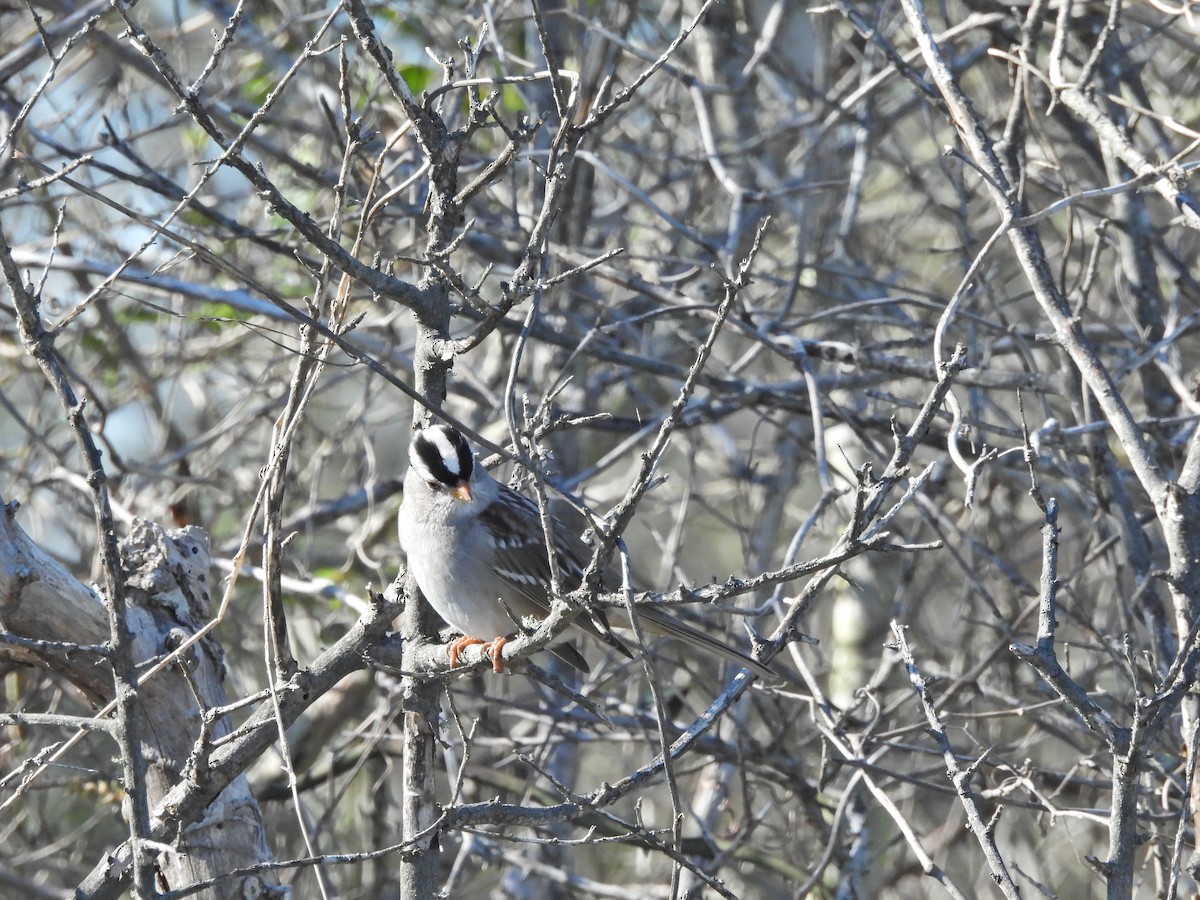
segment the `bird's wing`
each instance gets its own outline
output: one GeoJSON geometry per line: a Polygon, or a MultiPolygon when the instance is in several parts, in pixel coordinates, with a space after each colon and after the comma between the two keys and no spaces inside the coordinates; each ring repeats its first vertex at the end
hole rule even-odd
{"type": "MultiPolygon", "coordinates": [[[[533,500],[504,486],[494,504],[488,506],[481,515],[481,521],[491,534],[497,551],[494,562],[496,573],[523,596],[548,612],[552,601],[548,588],[551,575],[539,510],[533,500]]],[[[649,632],[666,636],[727,659],[769,682],[779,682],[780,676],[770,668],[728,645],[654,607],[637,606],[636,613],[649,632]]],[[[555,518],[553,524],[561,589],[565,592],[579,588],[585,564],[566,538],[564,526],[555,518]]],[[[603,610],[590,610],[576,619],[575,624],[628,657],[634,658],[628,648],[612,631],[603,610]]],[[[566,660],[581,668],[573,659],[566,660]]]]}
{"type": "MultiPolygon", "coordinates": [[[[552,577],[538,506],[530,498],[504,487],[495,501],[481,512],[480,522],[491,534],[496,550],[493,562],[496,574],[523,596],[548,613],[552,600],[548,586],[552,577]]],[[[568,592],[579,587],[585,565],[564,540],[558,539],[555,544],[561,591],[568,592]]],[[[632,659],[630,651],[612,632],[602,611],[588,611],[576,619],[575,624],[632,659]]],[[[552,520],[555,533],[561,533],[563,528],[560,522],[552,520]]]]}

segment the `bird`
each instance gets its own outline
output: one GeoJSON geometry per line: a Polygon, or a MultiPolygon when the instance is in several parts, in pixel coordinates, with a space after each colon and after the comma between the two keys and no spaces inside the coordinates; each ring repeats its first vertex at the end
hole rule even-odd
{"type": "MultiPolygon", "coordinates": [[[[464,647],[481,644],[496,673],[503,672],[502,648],[528,617],[538,620],[548,617],[554,596],[545,534],[538,505],[532,499],[496,480],[478,461],[468,441],[455,429],[440,422],[415,431],[409,443],[409,461],[398,518],[399,539],[409,570],[423,595],[437,613],[463,636],[446,645],[453,669],[464,647]]],[[[778,681],[778,675],[762,663],[653,607],[637,606],[637,615],[646,632],[665,635],[690,646],[724,658],[766,680],[778,681]]],[[[552,530],[561,591],[565,593],[580,587],[585,567],[580,554],[564,537],[565,529],[555,520],[552,530]]],[[[613,633],[603,610],[582,610],[568,629],[581,630],[633,659],[627,645],[613,633]]],[[[585,673],[591,670],[586,659],[571,643],[555,643],[548,648],[566,663],[585,673]]]]}

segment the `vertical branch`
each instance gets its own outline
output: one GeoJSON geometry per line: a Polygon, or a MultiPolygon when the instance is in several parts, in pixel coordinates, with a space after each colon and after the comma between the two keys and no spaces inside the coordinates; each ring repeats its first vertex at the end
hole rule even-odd
{"type": "MultiPolygon", "coordinates": [[[[1186,827],[1189,820],[1190,806],[1181,803],[1171,855],[1171,865],[1168,885],[1164,895],[1167,900],[1175,900],[1178,895],[1180,864],[1185,843],[1186,827]]],[[[1183,787],[1184,797],[1190,797],[1194,790],[1197,767],[1197,754],[1193,753],[1188,756],[1183,787]]],[[[1188,747],[1195,747],[1200,739],[1200,720],[1193,722],[1193,729],[1187,743],[1188,747]]]]}
{"type": "MultiPolygon", "coordinates": [[[[1133,470],[1161,513],[1166,510],[1166,484],[1141,431],[1111,374],[1101,362],[1051,276],[1042,244],[1035,229],[1027,227],[1009,227],[1007,234],[1036,299],[1054,328],[1057,339],[1071,357],[1104,411],[1110,426],[1126,450],[1133,470]]],[[[901,0],[901,4],[926,64],[956,127],[1000,213],[1009,222],[1022,214],[985,127],[948,66],[918,0],[901,0]]]]}
{"type": "MultiPolygon", "coordinates": [[[[1170,557],[1169,585],[1175,606],[1176,629],[1181,645],[1196,614],[1196,599],[1200,591],[1200,495],[1184,482],[1174,485],[1163,474],[1148,441],[1114,379],[1053,280],[1040,237],[1033,227],[1009,228],[1009,239],[1040,307],[1095,398],[1148,498],[1152,501],[1170,557]]],[[[1063,71],[1071,4],[1063,4],[1050,61],[1050,82],[1060,100],[1095,133],[1104,150],[1144,179],[1179,213],[1182,224],[1200,229],[1200,204],[1175,185],[1184,183],[1173,165],[1157,169],[1136,148],[1120,127],[1100,108],[1088,92],[1068,82],[1063,71]]],[[[959,134],[1005,222],[1013,220],[1022,212],[1004,174],[986,127],[949,69],[918,0],[900,0],[915,39],[959,134]]],[[[1130,841],[1136,824],[1135,783],[1140,757],[1130,749],[1128,728],[1108,732],[1114,759],[1114,791],[1110,835],[1110,859],[1104,870],[1109,877],[1110,896],[1126,896],[1133,883],[1130,841]]],[[[1192,733],[1191,721],[1197,714],[1194,702],[1184,699],[1184,733],[1192,733]]],[[[1155,724],[1142,721],[1142,710],[1135,707],[1132,731],[1138,735],[1155,724]]],[[[1072,694],[1082,694],[1060,669],[1056,688],[1072,694]]],[[[1200,821],[1200,797],[1191,797],[1193,821],[1200,821]]],[[[1052,673],[1056,666],[1042,654],[1039,658],[1052,673]]]]}
{"type": "Polygon", "coordinates": [[[1037,653],[1044,655],[1053,653],[1054,637],[1057,625],[1056,610],[1058,583],[1057,561],[1059,540],[1058,511],[1057,499],[1051,496],[1045,504],[1045,520],[1042,527],[1043,539],[1042,569],[1040,579],[1040,596],[1042,600],[1039,609],[1037,640],[1037,653]]]}
{"type": "Polygon", "coordinates": [[[632,519],[637,506],[652,482],[652,475],[691,397],[741,288],[747,283],[749,269],[758,251],[768,220],[763,220],[758,228],[753,245],[741,262],[735,278],[725,284],[724,296],[717,306],[714,320],[704,341],[698,349],[694,360],[669,412],[660,426],[651,449],[642,455],[642,461],[635,479],[626,494],[611,512],[609,528],[585,574],[585,584],[611,558],[612,548],[632,519]]]}
{"type": "MultiPolygon", "coordinates": [[[[436,892],[439,854],[432,826],[438,814],[436,798],[436,770],[437,726],[440,710],[438,681],[405,675],[401,687],[403,726],[401,776],[401,817],[403,838],[416,841],[410,852],[402,857],[399,874],[401,897],[410,900],[431,896],[436,892]]],[[[449,333],[450,309],[448,285],[439,280],[431,280],[425,287],[427,302],[415,311],[418,325],[418,336],[414,361],[416,390],[431,406],[440,406],[445,397],[449,361],[440,358],[432,349],[447,339],[449,333]]],[[[406,648],[434,637],[433,613],[421,596],[414,580],[410,575],[406,580],[405,602],[401,626],[406,648]]],[[[414,411],[414,428],[429,422],[430,414],[418,405],[414,411]]]]}
{"type": "Polygon", "coordinates": [[[965,769],[961,768],[933,699],[926,680],[922,675],[904,636],[904,628],[894,619],[891,624],[892,633],[929,727],[929,732],[938,744],[947,772],[966,814],[968,825],[982,848],[994,881],[1007,898],[1020,898],[1020,891],[1009,872],[995,840],[994,828],[999,816],[999,808],[991,821],[985,821],[976,793],[970,788],[975,771],[987,759],[987,753],[965,769]]]}
{"type": "Polygon", "coordinates": [[[1013,653],[1031,665],[1092,730],[1103,737],[1113,758],[1111,813],[1109,817],[1109,849],[1107,862],[1092,860],[1093,865],[1107,878],[1109,898],[1131,898],[1134,882],[1134,855],[1137,845],[1137,782],[1146,745],[1154,728],[1155,713],[1144,714],[1141,700],[1134,706],[1134,721],[1131,728],[1118,727],[1111,717],[1065,671],[1056,658],[1055,647],[1059,526],[1057,522],[1058,506],[1055,497],[1046,501],[1043,531],[1043,558],[1037,640],[1036,647],[1014,644],[1010,647],[1013,653]]]}
{"type": "MultiPolygon", "coordinates": [[[[437,818],[435,753],[440,704],[438,682],[407,675],[401,685],[403,724],[401,776],[401,823],[403,839],[416,841],[411,850],[402,857],[399,868],[400,897],[412,900],[433,895],[437,889],[438,847],[431,826],[437,818]]],[[[362,46],[375,62],[413,124],[422,150],[431,164],[427,257],[439,258],[450,248],[460,215],[456,199],[458,143],[434,111],[420,106],[396,73],[389,50],[379,41],[367,9],[358,1],[347,4],[352,26],[362,46]]],[[[440,407],[446,396],[447,378],[454,356],[440,352],[450,334],[450,284],[438,267],[430,267],[420,284],[420,295],[410,306],[418,324],[413,366],[416,391],[431,408],[440,407]]],[[[407,578],[401,629],[406,648],[431,639],[434,630],[432,614],[411,576],[407,578]]],[[[428,424],[430,414],[419,405],[414,409],[413,428],[428,424]]]]}
{"type": "Polygon", "coordinates": [[[40,301],[24,285],[4,233],[0,229],[0,264],[17,310],[18,326],[25,349],[37,362],[65,412],[81,459],[87,469],[87,483],[90,489],[106,599],[111,646],[109,658],[113,672],[121,766],[127,806],[126,810],[133,849],[134,887],[137,897],[151,897],[154,893],[154,854],[142,845],[150,833],[150,814],[145,782],[146,766],[142,751],[133,639],[128,622],[125,588],[120,565],[116,529],[107,488],[107,474],[83,413],[84,404],[77,398],[61,364],[52,336],[44,329],[39,310],[40,301]]]}
{"type": "Polygon", "coordinates": [[[1069,676],[1058,661],[1054,647],[1057,624],[1055,616],[1058,585],[1056,574],[1059,529],[1057,521],[1058,509],[1057,499],[1047,498],[1043,531],[1043,569],[1040,586],[1038,635],[1036,647],[1013,642],[1010,651],[1034,668],[1080,718],[1112,748],[1128,743],[1128,731],[1119,727],[1109,714],[1086,694],[1083,688],[1069,676]]]}

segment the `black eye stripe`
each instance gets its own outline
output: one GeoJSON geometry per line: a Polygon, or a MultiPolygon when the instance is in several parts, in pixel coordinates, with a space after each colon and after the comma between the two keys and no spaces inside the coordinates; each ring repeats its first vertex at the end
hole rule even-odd
{"type": "Polygon", "coordinates": [[[452,432],[452,439],[456,446],[459,465],[458,468],[461,480],[470,481],[473,475],[474,461],[474,457],[472,452],[466,441],[461,435],[456,432],[452,432]]]}
{"type": "Polygon", "coordinates": [[[435,425],[414,435],[410,449],[410,462],[428,483],[451,487],[471,478],[474,465],[473,453],[465,440],[455,431],[443,425],[435,425]]]}
{"type": "Polygon", "coordinates": [[[432,476],[432,480],[453,486],[457,481],[455,475],[448,470],[437,447],[433,444],[419,439],[415,447],[415,451],[419,459],[419,466],[427,481],[431,479],[427,476],[432,476]]]}

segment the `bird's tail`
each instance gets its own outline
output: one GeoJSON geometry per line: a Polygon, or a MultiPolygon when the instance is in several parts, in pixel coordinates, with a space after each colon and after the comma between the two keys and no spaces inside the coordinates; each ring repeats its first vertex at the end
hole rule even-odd
{"type": "Polygon", "coordinates": [[[675,619],[655,607],[637,606],[636,612],[647,631],[675,639],[704,651],[724,658],[748,670],[768,682],[777,683],[782,679],[775,671],[745,654],[697,629],[675,619]]]}

